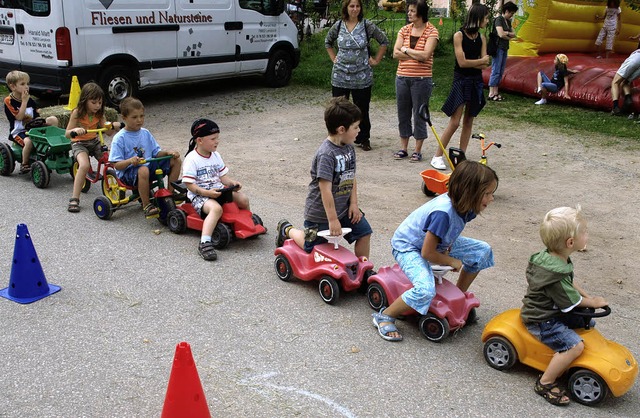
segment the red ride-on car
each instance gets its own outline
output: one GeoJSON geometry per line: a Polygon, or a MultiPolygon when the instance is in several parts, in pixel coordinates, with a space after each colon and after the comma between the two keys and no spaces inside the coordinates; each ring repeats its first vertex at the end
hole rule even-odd
{"type": "MultiPolygon", "coordinates": [[[[227,202],[222,204],[223,213],[214,230],[212,237],[212,242],[215,248],[220,249],[226,248],[231,242],[235,238],[243,239],[267,233],[262,220],[259,216],[246,209],[240,209],[237,204],[233,201],[232,192],[237,189],[237,186],[219,189],[222,194],[219,201],[227,202]]],[[[204,219],[198,214],[189,201],[184,203],[168,213],[167,218],[167,225],[172,232],[179,234],[184,233],[187,229],[191,229],[201,231],[203,226],[204,219]]],[[[186,187],[180,182],[173,182],[174,189],[180,193],[186,195],[186,187]]]]}
{"type": "MultiPolygon", "coordinates": [[[[329,304],[334,304],[338,301],[340,293],[340,287],[347,292],[357,289],[362,289],[367,283],[367,278],[374,274],[373,265],[366,257],[357,257],[349,250],[337,243],[342,236],[328,236],[329,231],[319,231],[318,235],[325,238],[330,242],[316,245],[309,254],[301,248],[291,239],[287,239],[281,247],[276,248],[275,268],[278,278],[284,281],[290,281],[295,277],[304,281],[310,281],[315,280],[319,282],[319,292],[323,301],[329,304]]],[[[351,228],[342,228],[343,235],[350,232],[351,228]]]]}
{"type": "MultiPolygon", "coordinates": [[[[436,294],[431,303],[428,313],[420,317],[419,322],[420,331],[429,341],[439,342],[448,336],[450,332],[457,331],[467,324],[475,322],[477,317],[475,308],[480,305],[479,300],[470,292],[463,292],[451,282],[444,278],[445,274],[453,268],[446,266],[434,266],[432,268],[436,282],[436,294]]],[[[370,276],[368,282],[367,296],[371,307],[377,311],[391,304],[406,291],[412,288],[412,284],[398,265],[398,263],[390,267],[381,267],[377,274],[370,276]]],[[[417,311],[411,310],[404,315],[419,315],[417,311]]]]}

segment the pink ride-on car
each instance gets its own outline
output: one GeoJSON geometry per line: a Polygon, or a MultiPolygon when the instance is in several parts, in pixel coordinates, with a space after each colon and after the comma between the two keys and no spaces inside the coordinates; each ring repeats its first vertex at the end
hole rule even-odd
{"type": "MultiPolygon", "coordinates": [[[[431,303],[428,313],[420,317],[419,322],[420,331],[430,341],[439,342],[448,336],[450,332],[457,331],[467,324],[475,322],[477,317],[475,308],[480,306],[479,300],[470,292],[463,292],[451,282],[444,278],[445,274],[453,268],[446,266],[434,266],[432,268],[436,282],[436,294],[431,303]]],[[[398,263],[390,267],[386,266],[381,268],[376,274],[369,277],[367,295],[370,306],[377,311],[391,304],[406,291],[412,288],[412,284],[398,265],[398,263]]],[[[419,315],[417,311],[411,310],[405,315],[419,315]]]]}
{"type": "MultiPolygon", "coordinates": [[[[212,242],[215,248],[220,249],[226,248],[234,238],[244,239],[266,233],[266,230],[260,217],[248,210],[239,208],[237,204],[233,201],[232,192],[238,188],[234,186],[219,190],[222,192],[221,200],[227,203],[222,203],[223,213],[213,232],[212,238],[212,242]]],[[[198,214],[189,201],[184,203],[168,213],[167,218],[167,225],[172,232],[179,234],[185,232],[187,228],[201,231],[203,226],[203,218],[198,214]]],[[[182,194],[186,194],[186,187],[182,184],[178,182],[173,183],[174,188],[182,194]]]]}
{"type": "MultiPolygon", "coordinates": [[[[287,239],[281,247],[275,248],[275,268],[277,276],[284,281],[290,281],[295,277],[304,281],[318,280],[319,284],[319,292],[323,301],[329,304],[335,304],[339,298],[340,292],[340,287],[347,292],[357,289],[361,289],[366,285],[368,276],[374,274],[373,265],[366,257],[358,258],[349,250],[337,243],[342,236],[329,236],[327,231],[319,231],[317,235],[325,237],[329,242],[317,245],[308,254],[291,239],[287,239]]],[[[343,235],[350,232],[350,228],[343,228],[343,235]]]]}

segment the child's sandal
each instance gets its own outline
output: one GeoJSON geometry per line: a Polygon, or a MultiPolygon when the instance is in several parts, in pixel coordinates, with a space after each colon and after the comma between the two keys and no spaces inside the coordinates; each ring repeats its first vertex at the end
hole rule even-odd
{"type": "Polygon", "coordinates": [[[540,381],[540,377],[536,382],[534,390],[538,394],[544,398],[550,403],[557,406],[565,406],[569,404],[570,400],[565,391],[560,389],[559,385],[555,382],[550,384],[542,384],[540,381]]]}
{"type": "Polygon", "coordinates": [[[79,203],[79,199],[77,198],[73,198],[69,199],[68,207],[68,211],[74,213],[76,213],[80,211],[79,203]]]}
{"type": "Polygon", "coordinates": [[[19,174],[26,174],[30,172],[31,170],[31,169],[30,165],[26,164],[22,164],[19,170],[19,174]]]}
{"type": "Polygon", "coordinates": [[[160,210],[155,206],[151,203],[150,203],[144,207],[143,210],[145,217],[149,218],[152,217],[156,217],[160,214],[160,210]]]}

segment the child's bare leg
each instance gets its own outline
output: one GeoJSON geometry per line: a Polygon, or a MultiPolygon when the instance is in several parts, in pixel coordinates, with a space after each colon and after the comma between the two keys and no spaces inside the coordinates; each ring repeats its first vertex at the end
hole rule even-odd
{"type": "Polygon", "coordinates": [[[221,205],[217,201],[213,199],[208,199],[205,203],[202,208],[203,213],[208,214],[204,220],[203,225],[202,232],[201,236],[206,236],[211,237],[216,226],[223,212],[221,205]]]}
{"type": "Polygon", "coordinates": [[[247,196],[244,193],[240,192],[233,192],[233,199],[240,209],[245,209],[249,210],[249,200],[247,196]]]}
{"type": "Polygon", "coordinates": [[[479,272],[471,273],[467,272],[464,268],[460,271],[459,275],[458,280],[456,285],[461,291],[466,292],[470,286],[477,276],[479,272]]]}
{"type": "Polygon", "coordinates": [[[72,197],[80,199],[81,190],[85,180],[85,177],[89,169],[90,163],[89,155],[85,152],[81,152],[76,156],[76,160],[78,163],[78,170],[75,175],[74,182],[72,197]]]}
{"type": "Polygon", "coordinates": [[[542,88],[542,77],[540,72],[538,72],[537,75],[537,84],[538,90],[541,90],[542,88]]]}
{"type": "Polygon", "coordinates": [[[150,183],[149,170],[147,166],[141,166],[138,170],[137,176],[138,180],[138,192],[140,196],[143,206],[143,208],[147,206],[150,202],[150,183]]]}
{"type": "Polygon", "coordinates": [[[553,384],[556,380],[567,368],[573,361],[581,355],[584,349],[584,344],[582,341],[569,350],[562,352],[556,352],[552,358],[547,368],[544,373],[540,378],[540,384],[553,384]]]}
{"type": "Polygon", "coordinates": [[[370,241],[371,235],[368,235],[356,240],[354,248],[355,255],[358,257],[364,257],[369,258],[370,250],[370,241]]]}
{"type": "Polygon", "coordinates": [[[305,235],[304,231],[299,229],[293,228],[291,228],[288,233],[289,238],[294,240],[294,241],[300,248],[304,248],[305,236],[305,235]]]}
{"type": "Polygon", "coordinates": [[[59,122],[57,117],[55,116],[50,116],[45,119],[47,125],[50,126],[59,126],[59,122]]]}
{"type": "Polygon", "coordinates": [[[178,180],[181,168],[181,160],[178,156],[178,158],[174,158],[170,159],[170,171],[168,179],[168,185],[167,187],[169,191],[173,192],[174,189],[172,183],[178,180]]]}
{"type": "Polygon", "coordinates": [[[33,149],[33,144],[29,137],[25,137],[24,140],[24,145],[22,151],[22,165],[24,166],[28,166],[29,164],[29,158],[31,153],[33,149]]]}

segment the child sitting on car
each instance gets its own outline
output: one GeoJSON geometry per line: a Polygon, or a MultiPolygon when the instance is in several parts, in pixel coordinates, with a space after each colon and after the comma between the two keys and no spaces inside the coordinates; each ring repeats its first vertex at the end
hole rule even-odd
{"type": "Polygon", "coordinates": [[[278,223],[276,241],[276,246],[281,247],[286,239],[291,238],[307,252],[311,252],[314,246],[328,241],[316,235],[318,230],[330,230],[330,235],[337,236],[342,234],[342,227],[351,228],[351,232],[344,236],[349,243],[355,242],[354,252],[357,257],[369,257],[370,241],[372,230],[358,204],[356,174],[356,156],[353,144],[358,134],[361,115],[360,108],[342,96],[331,100],[323,115],[328,132],[328,137],[321,144],[312,161],[310,182],[304,212],[304,230],[293,228],[292,224],[284,219],[278,223]]]}
{"type": "Polygon", "coordinates": [[[573,329],[584,327],[584,321],[567,314],[577,307],[601,308],[608,305],[603,297],[591,297],[574,283],[573,265],[569,255],[586,247],[588,236],[587,225],[579,205],[574,208],[562,207],[551,210],[546,214],[540,227],[540,235],[546,249],[531,256],[526,272],[528,286],[521,311],[521,318],[528,331],[543,343],[553,349],[555,353],[545,371],[536,381],[535,392],[546,399],[550,404],[563,406],[569,404],[570,400],[565,391],[560,388],[556,380],[576,358],[580,356],[584,348],[584,343],[573,329]]]}
{"type": "MultiPolygon", "coordinates": [[[[30,122],[39,117],[39,113],[36,102],[29,96],[29,86],[30,78],[28,74],[21,71],[16,70],[9,72],[6,76],[6,82],[11,92],[4,100],[4,107],[5,113],[10,125],[9,140],[13,141],[22,147],[22,158],[20,170],[20,174],[26,173],[30,171],[29,157],[33,148],[33,144],[27,134],[29,121],[30,122]]],[[[54,116],[49,116],[45,121],[46,125],[51,126],[58,126],[58,119],[54,116]]]]}
{"type": "Polygon", "coordinates": [[[191,201],[194,208],[204,219],[200,243],[198,249],[201,256],[208,261],[217,260],[217,255],[212,240],[212,234],[223,212],[222,206],[225,202],[220,200],[223,196],[219,190],[228,187],[235,186],[236,190],[232,193],[233,199],[240,209],[249,209],[249,201],[247,196],[239,191],[242,185],[228,176],[229,171],[218,151],[220,129],[216,123],[208,119],[198,119],[192,124],[191,131],[192,137],[189,144],[189,148],[184,161],[182,182],[186,185],[188,192],[187,196],[191,201]]]}
{"type": "Polygon", "coordinates": [[[169,176],[168,190],[173,191],[172,183],[178,179],[181,168],[180,154],[176,151],[163,151],[151,133],[143,126],[145,117],[143,104],[138,99],[129,97],[123,100],[120,105],[121,116],[126,126],[113,137],[110,151],[109,160],[117,171],[118,177],[126,184],[133,187],[137,187],[142,202],[144,214],[148,218],[157,217],[161,211],[150,201],[150,186],[153,173],[159,168],[163,170],[164,174],[169,176]],[[143,160],[170,155],[174,158],[165,160],[149,162],[143,160]]]}

